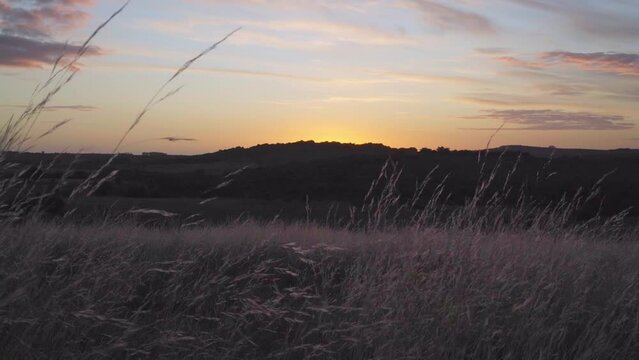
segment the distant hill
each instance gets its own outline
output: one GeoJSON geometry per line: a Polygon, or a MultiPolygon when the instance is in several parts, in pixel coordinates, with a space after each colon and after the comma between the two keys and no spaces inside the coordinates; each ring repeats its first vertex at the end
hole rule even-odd
{"type": "MultiPolygon", "coordinates": [[[[381,144],[373,143],[357,144],[330,142],[299,141],[291,143],[263,144],[246,148],[238,147],[200,155],[189,157],[191,161],[222,161],[245,162],[256,162],[266,165],[284,164],[291,162],[303,162],[360,155],[373,156],[400,154],[412,154],[433,152],[476,153],[484,150],[450,150],[446,148],[440,148],[436,150],[425,148],[418,150],[414,148],[394,148],[381,144]]],[[[501,152],[506,151],[527,154],[536,157],[593,157],[639,157],[639,149],[614,149],[608,150],[560,148],[552,147],[540,147],[520,145],[507,145],[491,149],[490,152],[501,152]]]]}
{"type": "Polygon", "coordinates": [[[398,149],[389,147],[382,144],[366,143],[368,144],[348,144],[336,142],[327,142],[300,141],[292,143],[262,144],[247,148],[239,147],[228,149],[206,154],[198,155],[191,157],[191,161],[225,161],[258,163],[263,165],[268,164],[272,165],[277,164],[283,164],[291,162],[302,162],[358,155],[371,155],[375,156],[406,152],[417,152],[416,148],[398,149]]]}
{"type": "MultiPolygon", "coordinates": [[[[450,150],[446,148],[439,148],[435,150],[424,148],[419,150],[415,148],[393,148],[382,144],[374,143],[358,144],[330,142],[299,141],[290,143],[262,144],[246,148],[238,147],[197,155],[175,155],[153,152],[136,155],[128,153],[119,155],[114,162],[122,167],[130,166],[138,168],[147,165],[221,163],[250,164],[254,166],[269,166],[359,156],[386,157],[394,155],[400,156],[431,153],[450,154],[476,154],[482,150],[450,150]]],[[[574,157],[639,158],[639,149],[619,149],[605,150],[583,149],[569,149],[550,147],[540,147],[520,145],[508,145],[490,149],[491,153],[500,153],[506,151],[512,153],[521,153],[540,158],[546,158],[552,156],[557,158],[574,157]]],[[[42,161],[46,162],[54,160],[62,167],[76,161],[80,168],[91,168],[98,167],[110,158],[110,154],[81,154],[77,160],[75,154],[39,153],[20,153],[10,152],[5,154],[6,160],[37,165],[42,161]]]]}
{"type": "Polygon", "coordinates": [[[639,157],[639,149],[629,149],[625,148],[621,149],[602,150],[588,149],[571,149],[551,147],[539,147],[519,145],[508,145],[492,149],[490,151],[505,151],[525,153],[535,157],[550,157],[551,155],[554,157],[639,157]]]}
{"type": "MultiPolygon", "coordinates": [[[[263,144],[247,148],[239,147],[189,157],[189,161],[199,162],[204,161],[216,161],[249,162],[259,165],[271,165],[284,164],[292,162],[304,162],[354,156],[379,156],[402,155],[439,152],[446,153],[476,153],[484,150],[450,150],[446,148],[440,148],[436,150],[425,148],[418,150],[414,148],[394,148],[381,144],[372,143],[360,144],[350,144],[335,142],[298,141],[291,143],[263,144]]],[[[614,149],[608,150],[586,149],[576,149],[549,147],[540,147],[520,145],[507,145],[491,149],[490,152],[511,152],[527,154],[536,157],[547,158],[551,156],[556,157],[612,157],[616,158],[639,157],[639,149],[614,149]]]]}
{"type": "MultiPolygon", "coordinates": [[[[572,197],[579,188],[589,193],[605,174],[600,196],[591,210],[610,214],[630,208],[633,215],[639,216],[639,150],[624,149],[610,150],[560,149],[516,145],[493,148],[479,163],[478,150],[421,149],[409,148],[398,149],[379,144],[348,144],[329,142],[300,141],[286,144],[266,144],[245,148],[238,147],[205,154],[189,156],[151,153],[144,155],[122,154],[105,171],[119,170],[118,175],[99,189],[95,195],[107,197],[144,198],[203,198],[216,197],[234,199],[305,202],[308,197],[312,200],[356,204],[362,200],[387,160],[391,159],[403,173],[397,185],[400,193],[407,197],[414,193],[416,184],[435,168],[426,195],[435,190],[438,184],[444,182],[449,205],[460,205],[473,195],[481,173],[487,169],[498,169],[494,187],[498,191],[507,178],[514,195],[522,188],[529,196],[528,201],[543,203],[572,197]]],[[[77,160],[74,154],[5,153],[7,161],[32,165],[56,163],[43,178],[50,184],[70,166],[74,169],[63,192],[67,192],[108,160],[109,154],[82,154],[77,160]]],[[[19,167],[13,167],[0,175],[8,179],[19,167]]]]}

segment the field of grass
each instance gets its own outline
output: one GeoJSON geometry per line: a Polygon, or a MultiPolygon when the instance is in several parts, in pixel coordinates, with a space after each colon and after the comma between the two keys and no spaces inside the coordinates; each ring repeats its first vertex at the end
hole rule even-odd
{"type": "MultiPolygon", "coordinates": [[[[222,198],[211,200],[204,198],[132,198],[110,197],[90,197],[81,199],[66,205],[66,209],[76,209],[69,218],[83,222],[103,222],[106,216],[112,218],[127,217],[127,211],[138,209],[154,209],[180,214],[172,218],[168,219],[156,216],[137,216],[137,220],[152,225],[163,224],[184,225],[196,222],[205,222],[209,224],[223,224],[241,219],[268,221],[275,219],[294,221],[306,219],[306,202],[299,201],[222,198]]],[[[318,223],[328,223],[335,222],[335,218],[348,216],[348,204],[315,201],[308,204],[311,208],[311,212],[308,216],[318,223]]]]}
{"type": "Polygon", "coordinates": [[[287,359],[639,359],[639,244],[634,233],[612,240],[591,235],[565,232],[521,232],[481,233],[461,230],[405,229],[390,231],[355,232],[306,224],[258,223],[249,222],[193,229],[160,230],[125,224],[99,226],[60,225],[32,222],[0,229],[0,346],[4,358],[21,359],[106,358],[287,359]]]}

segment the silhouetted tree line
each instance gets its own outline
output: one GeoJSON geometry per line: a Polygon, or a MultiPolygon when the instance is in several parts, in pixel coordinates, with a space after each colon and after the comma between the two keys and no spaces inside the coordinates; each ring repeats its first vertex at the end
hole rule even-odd
{"type": "MultiPolygon", "coordinates": [[[[106,183],[96,192],[96,196],[111,196],[153,198],[189,197],[197,198],[217,196],[222,197],[304,201],[308,197],[314,201],[334,201],[347,202],[358,205],[387,160],[396,161],[403,173],[397,185],[401,196],[410,197],[414,192],[416,186],[432,169],[436,168],[422,198],[428,199],[438,184],[444,182],[449,205],[460,205],[473,195],[478,183],[485,180],[497,168],[493,182],[487,193],[502,192],[507,206],[516,204],[522,191],[528,200],[541,204],[557,201],[563,197],[569,199],[577,193],[589,193],[604,175],[609,174],[600,184],[600,192],[584,208],[584,216],[596,213],[610,214],[630,208],[633,215],[639,215],[639,153],[628,150],[605,152],[571,150],[565,154],[554,158],[533,156],[519,151],[507,151],[495,150],[481,155],[476,151],[456,151],[441,147],[435,149],[394,149],[378,144],[359,145],[332,143],[300,142],[291,144],[259,145],[248,149],[236,148],[213,153],[194,156],[138,156],[127,154],[118,157],[111,167],[120,171],[115,179],[106,183]],[[171,165],[200,164],[214,165],[223,163],[234,169],[249,167],[228,179],[225,172],[206,171],[202,169],[176,172],[171,165]],[[148,165],[161,165],[155,170],[148,165]]],[[[76,165],[70,177],[71,181],[83,179],[107,159],[108,155],[90,154],[76,159],[76,165]]],[[[14,154],[14,160],[33,164],[53,158],[52,154],[14,154]]],[[[60,165],[43,178],[56,178],[75,157],[71,155],[55,155],[60,165]]],[[[535,151],[556,151],[539,148],[535,151]]]]}
{"type": "Polygon", "coordinates": [[[249,168],[233,177],[231,183],[217,190],[215,186],[226,181],[223,175],[212,175],[201,171],[178,174],[129,170],[121,172],[115,181],[107,184],[99,191],[99,195],[135,197],[201,197],[211,196],[305,201],[307,196],[314,200],[346,201],[356,204],[362,200],[371,183],[387,160],[396,161],[403,172],[398,185],[398,190],[404,197],[409,197],[414,193],[416,184],[423,179],[433,168],[437,167],[422,198],[427,200],[438,184],[444,182],[450,205],[460,205],[474,193],[477,184],[488,177],[495,167],[499,166],[492,184],[487,193],[509,192],[507,203],[514,205],[522,191],[533,201],[544,203],[558,200],[564,195],[568,200],[578,191],[589,192],[602,176],[613,171],[601,182],[601,193],[587,207],[589,213],[594,213],[601,208],[602,213],[609,214],[633,207],[632,213],[636,215],[639,208],[639,159],[613,159],[558,158],[551,161],[517,153],[490,153],[485,160],[478,161],[477,152],[449,151],[438,150],[384,155],[358,155],[311,161],[259,166],[249,168]],[[506,189],[504,184],[509,173],[515,166],[506,189]],[[484,177],[479,177],[483,167],[484,177]]]}

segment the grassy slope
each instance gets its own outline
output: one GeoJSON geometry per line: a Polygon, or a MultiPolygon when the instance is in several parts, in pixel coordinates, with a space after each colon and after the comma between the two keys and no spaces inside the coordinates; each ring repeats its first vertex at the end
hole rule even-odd
{"type": "Polygon", "coordinates": [[[6,358],[213,358],[217,359],[280,358],[366,359],[370,358],[483,359],[639,359],[639,245],[635,242],[605,242],[579,239],[564,234],[516,233],[481,235],[459,231],[401,231],[367,234],[302,225],[240,223],[221,227],[184,230],[154,230],[127,225],[79,226],[32,223],[0,229],[0,349],[6,358]]]}

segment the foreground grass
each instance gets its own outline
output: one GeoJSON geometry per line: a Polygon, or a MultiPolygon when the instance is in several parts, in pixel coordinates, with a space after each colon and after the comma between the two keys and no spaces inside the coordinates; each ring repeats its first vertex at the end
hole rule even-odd
{"type": "Polygon", "coordinates": [[[511,233],[481,235],[456,231],[403,231],[367,234],[302,225],[244,223],[213,228],[162,231],[126,225],[79,226],[32,223],[0,229],[0,352],[5,358],[24,359],[49,358],[189,358],[242,359],[250,358],[389,359],[639,359],[639,244],[632,242],[602,242],[549,234],[511,233]]]}

